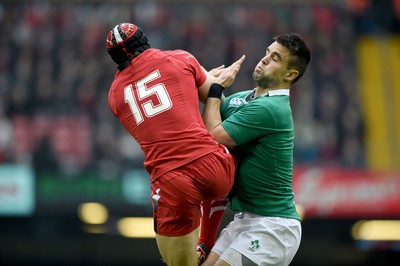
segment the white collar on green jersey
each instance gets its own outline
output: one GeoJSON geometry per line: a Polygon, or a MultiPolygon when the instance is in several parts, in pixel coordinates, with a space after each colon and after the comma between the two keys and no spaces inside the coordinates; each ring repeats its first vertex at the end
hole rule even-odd
{"type": "MultiPolygon", "coordinates": [[[[258,97],[269,96],[273,97],[271,96],[285,95],[289,96],[290,94],[290,90],[288,89],[279,89],[275,90],[272,90],[262,94],[262,95],[256,96],[258,97]]],[[[246,96],[245,101],[246,103],[250,102],[254,97],[256,90],[256,88],[255,88],[246,96]]]]}
{"type": "MultiPolygon", "coordinates": [[[[285,95],[289,96],[290,94],[290,90],[288,89],[278,89],[274,90],[271,90],[264,93],[256,97],[269,96],[276,96],[285,95]]],[[[256,89],[252,89],[254,90],[248,95],[249,100],[253,99],[256,89]]]]}
{"type": "MultiPolygon", "coordinates": [[[[288,97],[290,94],[290,90],[288,89],[278,89],[276,90],[272,90],[267,92],[266,94],[268,94],[270,96],[287,95],[288,97]]],[[[265,94],[261,95],[262,96],[265,94]]]]}

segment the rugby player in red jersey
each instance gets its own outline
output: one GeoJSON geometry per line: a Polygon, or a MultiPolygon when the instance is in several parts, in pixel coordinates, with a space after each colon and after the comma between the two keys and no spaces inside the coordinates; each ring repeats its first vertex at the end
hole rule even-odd
{"type": "Polygon", "coordinates": [[[122,23],[115,26],[108,34],[106,42],[107,51],[119,68],[110,87],[108,99],[111,110],[125,128],[139,144],[145,155],[144,166],[150,175],[154,225],[159,252],[168,266],[197,265],[196,247],[198,239],[201,214],[201,202],[221,198],[227,195],[233,184],[235,168],[235,160],[225,146],[218,144],[206,129],[199,110],[199,100],[205,103],[206,97],[220,97],[223,89],[232,84],[244,59],[244,56],[227,68],[220,69],[221,74],[216,78],[206,72],[193,55],[183,50],[164,51],[150,47],[147,37],[139,27],[130,23],[122,23]],[[210,90],[211,83],[217,83],[222,86],[221,90],[210,90]]]}

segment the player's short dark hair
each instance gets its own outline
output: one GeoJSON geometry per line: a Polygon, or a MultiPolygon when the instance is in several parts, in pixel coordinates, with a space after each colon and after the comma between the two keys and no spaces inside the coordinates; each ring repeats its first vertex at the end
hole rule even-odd
{"type": "Polygon", "coordinates": [[[311,60],[311,53],[309,48],[306,44],[304,40],[298,34],[294,33],[289,33],[285,34],[278,35],[273,38],[275,41],[289,49],[292,58],[289,63],[289,67],[293,67],[299,71],[299,75],[293,80],[292,84],[294,83],[302,77],[306,70],[308,65],[311,60]]]}

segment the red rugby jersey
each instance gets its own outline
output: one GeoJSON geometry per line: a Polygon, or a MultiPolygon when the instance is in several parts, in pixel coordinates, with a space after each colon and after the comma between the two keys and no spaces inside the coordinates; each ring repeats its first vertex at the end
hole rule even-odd
{"type": "Polygon", "coordinates": [[[206,81],[206,75],[197,60],[190,53],[181,50],[165,51],[152,48],[145,51],[139,56],[131,61],[129,67],[116,73],[114,80],[110,88],[108,99],[111,110],[125,128],[136,140],[140,145],[145,154],[144,166],[151,176],[152,182],[164,173],[181,166],[217,149],[218,145],[206,129],[200,113],[197,87],[201,86],[206,81]]]}

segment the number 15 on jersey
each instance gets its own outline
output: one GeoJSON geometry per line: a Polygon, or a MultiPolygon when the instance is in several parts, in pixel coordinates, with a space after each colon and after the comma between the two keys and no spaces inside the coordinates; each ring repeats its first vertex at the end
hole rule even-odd
{"type": "Polygon", "coordinates": [[[137,125],[143,122],[146,117],[153,117],[159,114],[168,110],[172,107],[172,102],[165,86],[163,83],[158,83],[152,86],[148,86],[148,82],[149,83],[156,80],[161,77],[161,76],[158,70],[157,70],[136,82],[135,85],[137,94],[134,93],[134,89],[132,84],[125,87],[124,91],[124,95],[125,101],[129,106],[137,125]],[[159,101],[159,104],[154,104],[153,99],[152,101],[149,97],[155,94],[159,101]],[[139,106],[138,102],[142,102],[139,106]]]}

